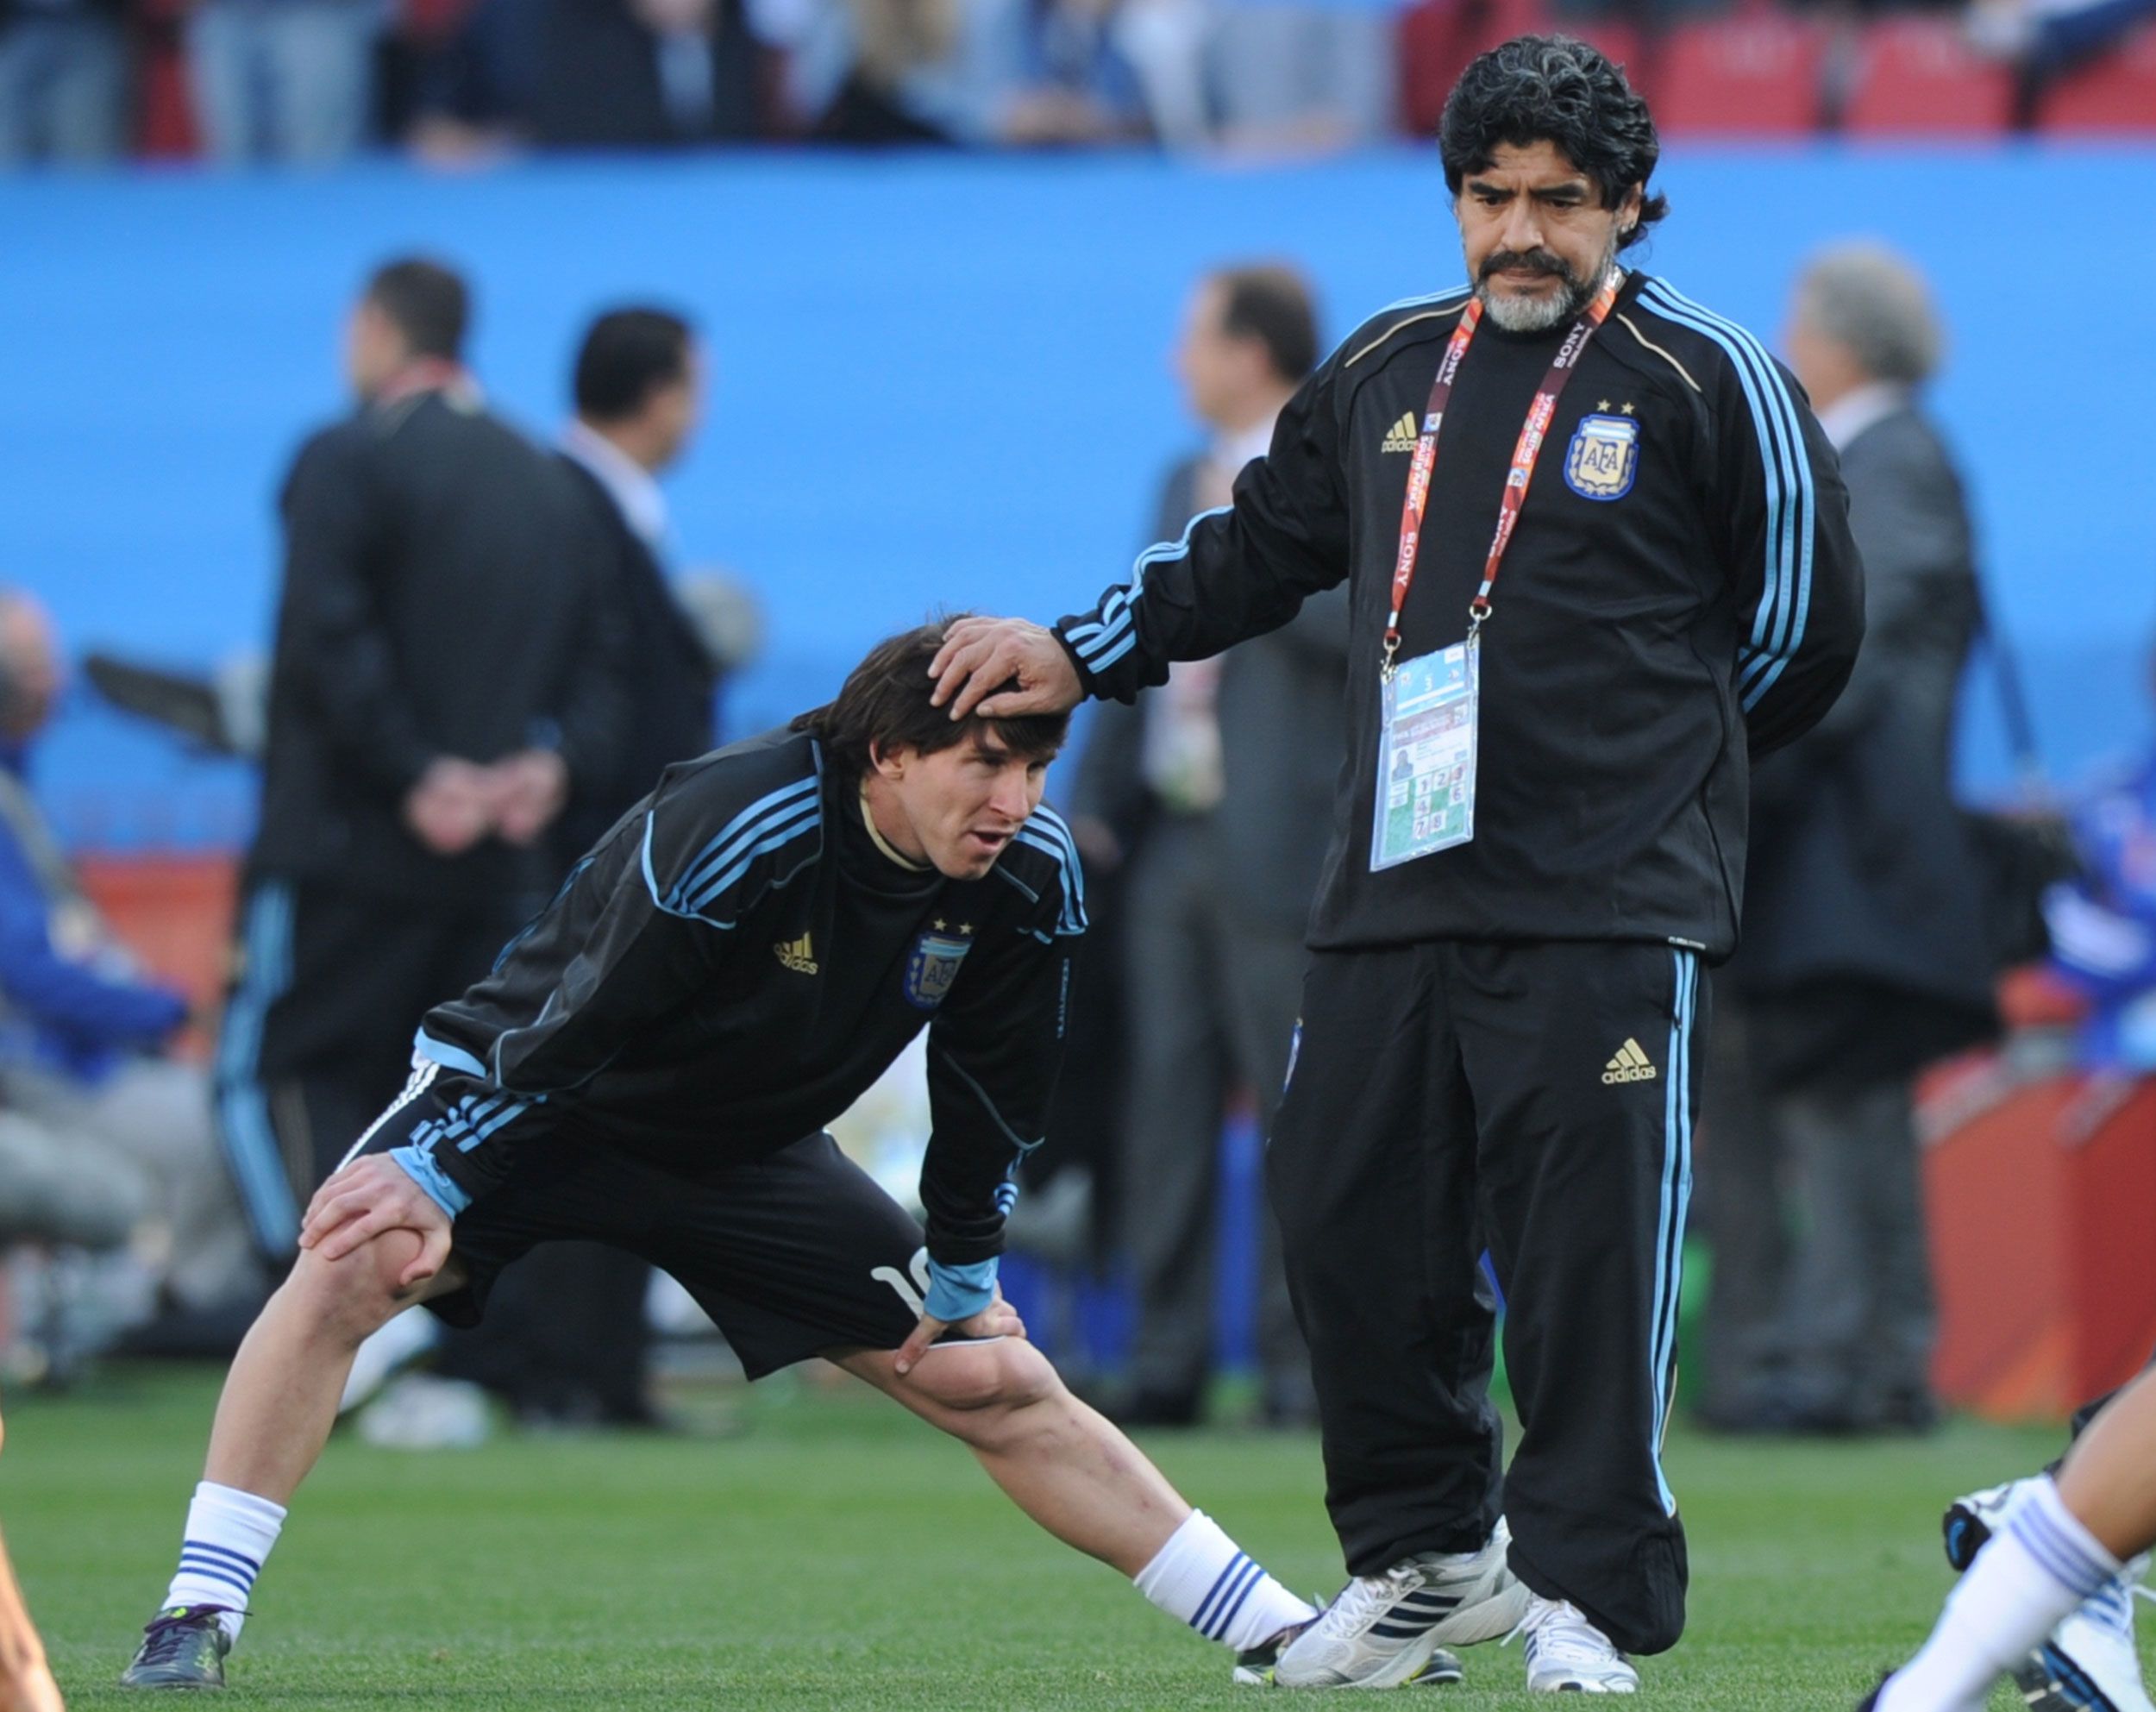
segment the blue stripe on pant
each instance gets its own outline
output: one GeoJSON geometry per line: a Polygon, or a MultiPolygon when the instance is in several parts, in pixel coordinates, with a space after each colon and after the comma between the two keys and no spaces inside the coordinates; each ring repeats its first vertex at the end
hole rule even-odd
{"type": "Polygon", "coordinates": [[[265,881],[252,887],[246,900],[240,935],[241,975],[228,1000],[214,1068],[216,1127],[254,1238],[265,1253],[279,1259],[294,1252],[298,1230],[298,1209],[259,1075],[262,1038],[270,1009],[291,985],[295,893],[290,882],[265,881]]]}

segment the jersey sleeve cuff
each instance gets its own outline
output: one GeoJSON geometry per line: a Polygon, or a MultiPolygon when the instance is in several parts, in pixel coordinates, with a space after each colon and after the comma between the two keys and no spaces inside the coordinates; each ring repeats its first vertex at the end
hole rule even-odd
{"type": "Polygon", "coordinates": [[[987,1309],[993,1301],[999,1264],[996,1258],[950,1266],[932,1259],[929,1260],[930,1286],[923,1308],[927,1315],[948,1324],[963,1320],[987,1309]]]}
{"type": "Polygon", "coordinates": [[[1050,633],[1063,650],[1077,676],[1083,696],[1088,699],[1100,698],[1106,693],[1100,681],[1089,669],[1066,632],[1073,620],[1066,618],[1051,628],[1050,633]]]}
{"type": "Polygon", "coordinates": [[[453,1221],[470,1204],[472,1196],[443,1172],[431,1154],[417,1146],[408,1145],[392,1150],[388,1155],[453,1221]]]}

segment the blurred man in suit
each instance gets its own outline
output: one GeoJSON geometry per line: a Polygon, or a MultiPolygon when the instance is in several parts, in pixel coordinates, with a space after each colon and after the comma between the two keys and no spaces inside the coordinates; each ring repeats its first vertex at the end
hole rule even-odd
{"type": "Polygon", "coordinates": [[[713,744],[713,656],[668,582],[668,505],[657,479],[680,460],[699,423],[704,386],[704,359],[690,325],[668,311],[640,307],[612,310],[594,320],[580,347],[573,369],[574,417],[561,438],[563,461],[590,510],[606,547],[602,586],[620,618],[626,670],[620,683],[624,719],[617,765],[611,777],[575,793],[562,821],[562,838],[572,857],[581,855],[620,812],[650,790],[666,765],[702,754],[713,744]]]}
{"type": "Polygon", "coordinates": [[[348,321],[347,371],[359,408],[305,442],[281,494],[285,552],[269,701],[260,826],[247,862],[236,981],[225,1014],[216,1073],[219,1122],[258,1241],[273,1257],[292,1255],[301,1205],[398,1089],[414,1054],[410,1019],[479,977],[561,879],[544,835],[580,781],[614,776],[619,720],[614,676],[602,669],[611,617],[601,596],[598,536],[566,470],[486,406],[461,356],[470,302],[461,279],[432,260],[409,257],[377,270],[348,321]]]}
{"type": "Polygon", "coordinates": [[[1921,1428],[1934,1418],[1927,1375],[1934,1323],[1919,1189],[1910,1084],[1923,1064],[1984,1036],[1995,1025],[1977,861],[1952,793],[1952,742],[1959,684],[1982,614],[1967,505],[1953,462],[1918,397],[1939,361],[1943,338],[1924,283],[1891,251],[1854,244],[1818,256],[1799,279],[1785,344],[1839,455],[1868,583],[1868,634],[1847,690],[1814,730],[1763,766],[1756,780],[1743,943],[1726,983],[1738,1000],[1721,1029],[1708,1086],[1704,1206],[1717,1264],[1708,1320],[1708,1419],[1730,1427],[1833,1432],[1921,1428]],[[1787,1220],[1783,1172],[1795,1176],[1803,1216],[1787,1220]]]}
{"type": "MultiPolygon", "coordinates": [[[[1137,1269],[1140,1300],[1131,1394],[1119,1411],[1126,1425],[1188,1425],[1198,1418],[1214,1351],[1212,1327],[1222,1120],[1232,1093],[1245,1091],[1268,1132],[1288,1071],[1305,959],[1303,933],[1331,831],[1332,789],[1345,743],[1342,705],[1348,661],[1345,586],[1307,600],[1293,622],[1214,661],[1177,663],[1164,690],[1134,705],[1103,704],[1081,762],[1076,806],[1092,857],[1122,855],[1128,863],[1125,960],[1131,1076],[1123,1229],[1137,1269]]],[[[1264,265],[1224,269],[1200,281],[1191,299],[1175,363],[1191,410],[1211,430],[1210,447],[1175,465],[1164,483],[1156,536],[1173,542],[1196,515],[1227,505],[1234,476],[1268,448],[1276,414],[1317,361],[1315,316],[1307,285],[1291,269],[1264,265]]],[[[1307,1359],[1288,1298],[1274,1217],[1261,1207],[1258,1349],[1266,1418],[1282,1425],[1315,1419],[1307,1359]]]]}

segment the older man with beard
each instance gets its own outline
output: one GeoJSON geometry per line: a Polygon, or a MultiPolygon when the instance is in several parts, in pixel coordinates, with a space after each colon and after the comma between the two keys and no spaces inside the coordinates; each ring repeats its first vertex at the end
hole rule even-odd
{"type": "Polygon", "coordinates": [[[1226,505],[1141,557],[1136,577],[1051,630],[1010,619],[959,625],[931,668],[952,713],[1002,717],[1136,694],[1170,668],[1282,625],[1317,591],[1350,585],[1349,746],[1332,845],[1314,914],[1296,1063],[1270,1144],[1268,1171],[1299,1319],[1313,1352],[1332,1514],[1353,1580],[1277,1665],[1281,1684],[1381,1685],[1410,1679],[1430,1649],[1524,1629],[1531,1690],[1627,1693],[1639,1684],[1626,1653],[1666,1650],[1683,1630],[1685,1540],[1659,1454],[1670,1401],[1707,965],[1733,948],[1745,851],[1748,758],[1808,731],[1839,694],[1862,637],[1862,580],[1833,454],[1796,384],[1746,331],[1618,260],[1667,210],[1648,187],[1659,148],[1647,106],[1601,53],[1565,37],[1524,36],[1479,58],[1448,101],[1439,146],[1470,283],[1394,305],[1362,325],[1299,391],[1226,505]],[[1506,1354],[1523,1434],[1507,1476],[1489,1395],[1495,1305],[1477,1260],[1487,1248],[1507,1301],[1506,1354]]]}

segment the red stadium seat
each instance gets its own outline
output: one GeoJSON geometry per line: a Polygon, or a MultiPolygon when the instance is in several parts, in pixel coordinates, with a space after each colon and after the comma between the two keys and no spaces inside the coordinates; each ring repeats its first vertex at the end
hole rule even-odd
{"type": "Polygon", "coordinates": [[[2156,22],[2140,25],[2107,54],[2059,79],[2039,100],[2036,120],[2038,129],[2054,132],[2148,134],[2156,131],[2156,22]]]}
{"type": "Polygon", "coordinates": [[[1843,123],[1850,133],[1862,135],[1990,135],[2003,133],[2011,124],[2015,99],[2014,77],[2009,67],[1973,52],[1958,22],[1946,17],[1912,16],[1876,23],[1864,36],[1843,123]]]}
{"type": "Polygon", "coordinates": [[[1623,70],[1635,91],[1652,100],[1644,41],[1639,29],[1621,21],[1557,19],[1550,25],[1555,31],[1586,41],[1623,70]]]}
{"type": "Polygon", "coordinates": [[[191,157],[199,152],[198,137],[186,72],[185,53],[181,20],[185,9],[179,0],[145,0],[135,13],[137,72],[136,150],[152,159],[191,157]]]}
{"type": "Polygon", "coordinates": [[[1459,76],[1476,55],[1517,34],[1545,31],[1554,27],[1541,0],[1419,0],[1401,15],[1398,27],[1401,107],[1413,135],[1434,135],[1445,100],[1459,76]]]}
{"type": "Polygon", "coordinates": [[[1784,135],[1808,133],[1818,127],[1824,34],[1814,23],[1771,14],[1687,26],[1672,32],[1663,42],[1654,72],[1655,112],[1658,129],[1668,133],[1708,133],[1729,135],[1784,135]]]}
{"type": "Polygon", "coordinates": [[[1941,1401],[1996,1420],[2053,1420],[2133,1376],[2156,1341],[2156,1249],[2146,1239],[2156,1207],[2156,1080],[2107,1080],[2070,1072],[2028,1077],[1996,1054],[1980,1054],[1927,1078],[1920,1110],[1925,1203],[1940,1325],[1932,1376],[1941,1401]]]}

